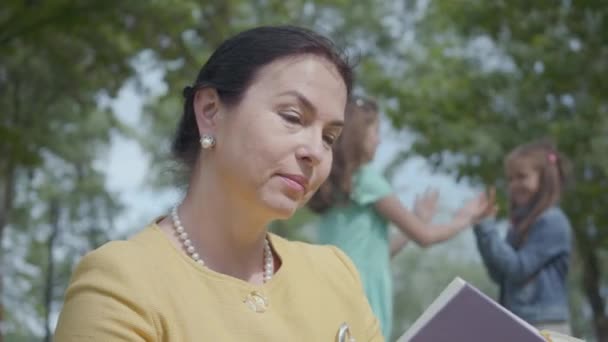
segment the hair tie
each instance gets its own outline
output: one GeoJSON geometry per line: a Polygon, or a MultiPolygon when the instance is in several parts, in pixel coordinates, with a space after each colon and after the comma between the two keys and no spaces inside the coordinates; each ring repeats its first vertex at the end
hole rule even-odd
{"type": "Polygon", "coordinates": [[[193,87],[191,86],[185,86],[182,93],[184,98],[188,99],[192,94],[193,90],[193,87]]]}
{"type": "Polygon", "coordinates": [[[556,164],[554,163],[556,163],[558,158],[556,154],[552,152],[551,152],[548,154],[548,158],[549,162],[556,164]]]}

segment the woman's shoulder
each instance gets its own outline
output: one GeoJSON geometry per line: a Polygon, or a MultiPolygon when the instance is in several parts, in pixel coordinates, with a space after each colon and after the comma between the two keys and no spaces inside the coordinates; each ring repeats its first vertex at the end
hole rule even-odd
{"type": "Polygon", "coordinates": [[[153,255],[148,245],[153,241],[154,235],[153,227],[147,227],[129,238],[122,240],[112,240],[93,250],[84,255],[80,261],[74,273],[74,277],[86,277],[90,276],[102,278],[122,278],[128,275],[136,276],[147,269],[144,265],[153,255]]]}
{"type": "MultiPolygon", "coordinates": [[[[73,273],[68,287],[65,293],[65,300],[56,331],[56,340],[82,340],[82,338],[95,336],[102,340],[106,341],[110,335],[114,337],[121,336],[126,340],[134,340],[138,338],[158,336],[159,326],[150,306],[154,299],[150,284],[154,284],[155,278],[150,277],[151,262],[148,257],[151,253],[135,239],[111,241],[88,253],[81,259],[73,273]]],[[[146,232],[145,230],[135,236],[146,232]]]]}

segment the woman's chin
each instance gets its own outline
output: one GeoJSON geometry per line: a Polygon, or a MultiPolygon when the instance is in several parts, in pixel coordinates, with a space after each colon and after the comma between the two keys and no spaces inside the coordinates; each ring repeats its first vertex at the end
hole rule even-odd
{"type": "Polygon", "coordinates": [[[295,198],[289,194],[278,192],[270,192],[262,193],[259,198],[263,209],[271,220],[283,220],[291,218],[304,201],[304,198],[295,198]]]}
{"type": "Polygon", "coordinates": [[[283,220],[291,218],[299,207],[299,203],[287,198],[279,199],[270,202],[267,204],[275,219],[279,220],[283,220]]]}
{"type": "Polygon", "coordinates": [[[297,209],[297,206],[293,206],[289,207],[281,207],[275,208],[274,212],[276,213],[277,219],[281,220],[285,220],[291,218],[295,213],[297,209]]]}

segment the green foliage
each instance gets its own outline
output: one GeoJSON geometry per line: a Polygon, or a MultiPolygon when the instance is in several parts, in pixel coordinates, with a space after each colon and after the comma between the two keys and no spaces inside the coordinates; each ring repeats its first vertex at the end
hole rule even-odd
{"type": "Polygon", "coordinates": [[[6,311],[6,331],[12,339],[22,334],[32,341],[46,323],[43,315],[60,301],[74,261],[85,252],[107,240],[120,206],[115,196],[106,189],[105,176],[98,166],[113,134],[129,135],[129,131],[112,112],[101,105],[103,99],[115,95],[127,80],[136,75],[132,59],[144,49],[155,49],[169,53],[178,51],[165,45],[163,38],[181,33],[158,28],[176,26],[177,19],[190,14],[190,10],[181,6],[169,6],[170,2],[79,1],[5,1],[0,11],[0,131],[2,138],[0,147],[0,239],[7,237],[14,241],[0,250],[2,258],[1,282],[27,286],[0,291],[1,303],[20,303],[14,307],[0,308],[0,312],[6,311]],[[48,292],[50,302],[43,300],[48,292]],[[146,20],[150,15],[156,20],[146,20]]]}
{"type": "MultiPolygon", "coordinates": [[[[583,287],[590,305],[594,308],[595,328],[601,339],[608,335],[608,327],[599,288],[607,286],[592,265],[601,261],[600,250],[607,248],[608,222],[604,206],[608,201],[608,175],[606,151],[608,138],[608,103],[605,96],[608,86],[603,77],[608,71],[607,49],[608,45],[608,8],[603,1],[566,2],[431,1],[425,16],[415,26],[417,41],[410,49],[384,51],[389,57],[406,60],[407,66],[399,73],[376,66],[372,75],[364,74],[365,83],[372,92],[393,105],[386,110],[396,127],[409,128],[420,135],[410,152],[404,153],[403,157],[418,154],[428,158],[438,168],[472,180],[479,184],[493,184],[498,186],[504,202],[504,179],[502,173],[502,157],[516,145],[538,138],[551,137],[558,143],[559,149],[572,159],[574,185],[562,203],[573,224],[583,268],[577,283],[584,281],[583,287]]],[[[585,329],[577,324],[577,332],[585,329]]]]}
{"type": "MultiPolygon", "coordinates": [[[[43,293],[51,286],[59,302],[73,262],[83,253],[108,239],[115,217],[121,208],[115,196],[106,189],[105,178],[98,165],[114,134],[138,138],[159,161],[168,161],[167,144],[159,146],[158,140],[168,142],[181,110],[180,88],[191,82],[210,51],[229,35],[257,24],[291,23],[320,28],[326,32],[338,31],[343,25],[334,25],[334,21],[342,21],[342,12],[351,5],[343,1],[242,1],[202,2],[187,0],[121,1],[56,1],[5,1],[0,9],[0,115],[1,155],[6,156],[0,162],[0,236],[22,241],[0,251],[3,267],[2,275],[19,284],[28,284],[27,288],[0,292],[2,302],[22,302],[21,308],[7,307],[5,316],[9,335],[13,340],[34,332],[31,325],[23,326],[23,316],[14,315],[12,311],[44,313],[50,304],[42,302],[43,293]],[[142,58],[164,73],[164,80],[172,91],[159,98],[151,99],[142,125],[135,130],[124,125],[105,104],[128,81],[139,81],[142,58]],[[25,272],[11,263],[11,257],[22,256],[27,267],[33,267],[37,272],[25,272]],[[44,275],[52,264],[55,272],[48,278],[44,275]],[[55,257],[47,261],[49,248],[55,257]],[[28,296],[28,301],[19,300],[18,296],[28,296]]],[[[159,169],[157,184],[172,184],[164,163],[157,163],[159,169]]],[[[364,16],[372,4],[356,5],[358,16],[364,16]]],[[[42,323],[41,317],[30,317],[28,321],[42,323]]],[[[280,222],[283,232],[293,231],[280,222]]]]}
{"type": "MultiPolygon", "coordinates": [[[[289,23],[307,26],[329,35],[359,56],[359,89],[377,96],[396,128],[413,131],[418,137],[412,149],[397,156],[394,166],[416,153],[425,157],[438,169],[480,184],[495,184],[503,189],[502,158],[511,147],[536,137],[553,136],[573,162],[574,187],[563,203],[575,227],[579,247],[572,282],[573,317],[578,332],[591,330],[580,314],[596,289],[605,286],[606,269],[589,267],[606,259],[608,213],[603,209],[608,201],[608,114],[606,73],[608,68],[608,6],[601,0],[546,2],[460,0],[448,1],[417,1],[271,0],[198,2],[192,0],[108,1],[27,1],[7,0],[0,9],[0,168],[0,239],[10,237],[15,243],[0,251],[3,273],[14,284],[29,283],[32,287],[0,292],[3,302],[20,303],[21,308],[5,307],[4,321],[9,322],[11,340],[33,340],[37,335],[18,312],[35,313],[31,321],[42,322],[44,288],[55,287],[53,302],[57,305],[75,259],[107,239],[121,205],[105,186],[105,177],[98,166],[114,134],[136,138],[153,157],[151,179],[159,188],[176,184],[170,174],[168,144],[182,110],[181,88],[192,83],[202,63],[226,36],[255,25],[289,23]],[[161,70],[168,92],[149,99],[139,127],[128,127],[104,105],[128,81],[140,81],[142,57],[155,70],[161,70]],[[26,272],[13,265],[11,258],[22,258],[38,272],[26,272]],[[50,262],[56,265],[49,285],[44,276],[50,262]],[[48,261],[44,250],[53,249],[55,257],[48,261]],[[56,228],[59,236],[53,244],[49,238],[56,228]]],[[[412,250],[395,261],[397,292],[397,327],[405,328],[455,274],[463,275],[491,294],[493,290],[477,261],[454,259],[441,252],[412,250]]],[[[282,235],[313,241],[315,234],[297,227],[312,226],[314,215],[303,209],[292,220],[275,223],[272,229],[282,235]]],[[[596,331],[603,318],[596,312],[596,331]]],[[[458,251],[456,242],[445,245],[458,251]]]]}

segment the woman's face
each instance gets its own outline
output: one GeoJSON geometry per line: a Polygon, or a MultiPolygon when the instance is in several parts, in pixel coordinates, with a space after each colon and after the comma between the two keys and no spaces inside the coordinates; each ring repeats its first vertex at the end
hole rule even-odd
{"type": "Polygon", "coordinates": [[[290,217],[297,208],[305,204],[328,176],[332,162],[332,145],[341,133],[347,96],[346,88],[343,80],[333,65],[325,59],[310,54],[277,60],[260,69],[239,104],[231,107],[220,106],[215,134],[217,143],[212,153],[212,160],[224,188],[233,199],[254,207],[257,212],[275,219],[290,217]]]}

